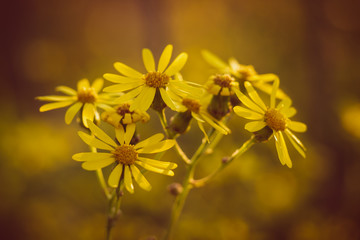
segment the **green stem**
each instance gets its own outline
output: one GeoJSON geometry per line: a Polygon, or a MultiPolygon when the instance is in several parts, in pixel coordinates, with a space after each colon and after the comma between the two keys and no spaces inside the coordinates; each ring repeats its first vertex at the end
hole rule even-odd
{"type": "Polygon", "coordinates": [[[111,199],[109,199],[109,206],[107,222],[106,231],[106,240],[111,240],[112,238],[112,230],[114,226],[117,219],[121,212],[120,208],[123,194],[122,188],[123,190],[123,181],[121,178],[119,186],[113,193],[111,197],[111,199]]]}

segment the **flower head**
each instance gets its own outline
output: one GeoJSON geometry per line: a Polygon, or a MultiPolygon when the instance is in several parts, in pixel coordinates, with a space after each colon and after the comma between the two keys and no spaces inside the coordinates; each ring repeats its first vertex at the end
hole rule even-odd
{"type": "Polygon", "coordinates": [[[116,139],[118,140],[119,144],[118,144],[104,132],[92,122],[88,120],[88,125],[92,134],[90,135],[80,131],[78,133],[84,142],[95,148],[105,150],[104,152],[92,152],[80,153],[73,155],[73,159],[77,161],[83,161],[82,167],[87,170],[95,170],[106,167],[112,164],[115,165],[110,174],[108,180],[109,186],[116,188],[119,184],[120,180],[123,179],[125,187],[130,193],[134,193],[133,179],[137,182],[139,186],[145,190],[149,191],[152,187],[140,171],[138,166],[150,171],[170,176],[174,175],[173,169],[177,167],[176,163],[159,161],[146,157],[140,156],[143,154],[151,154],[165,151],[171,148],[175,144],[175,140],[163,140],[163,134],[156,134],[134,145],[130,144],[130,143],[135,131],[135,124],[127,125],[125,132],[122,126],[116,129],[116,139]]]}
{"type": "Polygon", "coordinates": [[[275,98],[279,85],[279,80],[274,81],[270,101],[270,107],[267,107],[249,82],[245,82],[245,86],[249,96],[249,98],[239,91],[235,91],[238,97],[247,108],[239,106],[234,107],[234,112],[241,117],[254,121],[250,122],[245,125],[245,129],[253,133],[260,132],[265,134],[270,130],[274,136],[277,150],[279,158],[282,164],[292,168],[292,163],[288,153],[287,147],[285,142],[283,134],[287,136],[289,140],[298,152],[304,157],[306,149],[300,140],[294,135],[292,131],[299,132],[305,132],[307,128],[305,124],[300,122],[290,120],[290,118],[296,114],[295,108],[291,107],[291,100],[287,98],[283,100],[276,106],[275,105],[276,99],[275,98]]]}
{"type": "Polygon", "coordinates": [[[205,83],[205,87],[210,94],[214,95],[229,96],[233,94],[234,94],[234,88],[239,88],[239,84],[240,83],[236,82],[235,78],[231,76],[232,75],[225,73],[227,74],[218,74],[211,76],[209,80],[205,83]]]}
{"type": "Polygon", "coordinates": [[[111,103],[111,95],[104,93],[99,94],[99,93],[103,86],[103,79],[99,78],[94,81],[91,87],[88,79],[83,79],[78,82],[77,87],[77,91],[73,89],[66,86],[58,86],[56,90],[65,94],[69,96],[41,96],[36,98],[43,101],[51,101],[54,103],[49,103],[44,105],[40,107],[40,112],[43,112],[51,110],[65,107],[70,106],[66,112],[65,116],[65,120],[66,124],[70,124],[77,113],[82,109],[82,122],[87,128],[87,120],[93,121],[95,117],[99,121],[99,114],[97,111],[97,107],[105,109],[109,107],[107,104],[111,103]]]}
{"type": "Polygon", "coordinates": [[[179,54],[172,63],[168,66],[171,58],[173,46],[168,44],[161,55],[157,69],[155,67],[155,63],[152,52],[148,49],[143,49],[142,54],[143,60],[147,73],[143,74],[133,69],[122,63],[118,62],[114,64],[115,69],[123,75],[109,74],[111,73],[104,74],[104,78],[117,84],[106,88],[103,91],[110,92],[122,92],[127,91],[127,93],[117,99],[117,103],[123,103],[134,98],[134,103],[131,105],[130,110],[138,109],[145,112],[151,105],[155,99],[161,99],[170,109],[177,111],[177,106],[173,99],[173,96],[181,96],[185,94],[199,95],[199,90],[186,82],[173,78],[184,66],[187,60],[187,54],[183,53],[179,54]],[[155,98],[156,94],[160,95],[160,98],[155,98]]]}
{"type": "MultiPolygon", "coordinates": [[[[243,85],[247,81],[251,82],[253,86],[271,95],[271,90],[272,88],[270,83],[275,81],[275,80],[279,79],[277,75],[273,74],[258,74],[252,65],[245,65],[241,64],[234,58],[230,58],[228,64],[212,53],[206,50],[202,50],[202,54],[204,58],[209,64],[215,68],[220,72],[224,74],[229,74],[234,77],[235,77],[238,82],[243,85]]],[[[282,99],[287,98],[287,95],[279,88],[275,97],[282,99]]]]}

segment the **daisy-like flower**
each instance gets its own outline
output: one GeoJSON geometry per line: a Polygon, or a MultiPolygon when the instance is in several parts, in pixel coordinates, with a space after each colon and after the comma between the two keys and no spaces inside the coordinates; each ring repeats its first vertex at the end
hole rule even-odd
{"type": "Polygon", "coordinates": [[[109,94],[103,93],[99,94],[99,93],[103,86],[104,80],[99,78],[94,81],[91,87],[88,79],[83,79],[78,82],[77,87],[77,91],[69,87],[65,86],[60,86],[56,87],[56,91],[61,92],[69,96],[61,96],[53,95],[36,97],[42,101],[51,101],[54,103],[49,103],[44,105],[40,107],[40,112],[43,112],[51,110],[65,107],[70,106],[66,112],[65,116],[65,120],[66,124],[70,124],[75,116],[80,110],[82,107],[82,120],[83,124],[87,127],[87,120],[93,121],[94,118],[99,119],[99,114],[97,110],[97,107],[104,109],[108,108],[111,102],[111,98],[109,94]]]}
{"type": "MultiPolygon", "coordinates": [[[[216,68],[219,72],[224,73],[230,74],[236,78],[242,84],[247,81],[251,82],[255,87],[269,94],[271,94],[272,87],[270,83],[275,81],[275,80],[279,79],[277,75],[271,73],[269,74],[257,74],[257,73],[252,65],[245,65],[241,64],[234,58],[229,59],[228,64],[212,53],[206,50],[202,50],[202,54],[204,58],[212,67],[216,68]]],[[[287,96],[280,88],[277,92],[276,97],[282,99],[287,98],[287,96]]]]}
{"type": "Polygon", "coordinates": [[[299,132],[306,132],[307,126],[303,123],[288,119],[296,114],[295,108],[291,107],[291,100],[287,98],[283,100],[275,107],[276,98],[275,98],[279,85],[279,81],[275,80],[273,86],[270,99],[270,107],[267,107],[249,82],[245,82],[246,89],[250,98],[249,98],[239,91],[235,91],[238,97],[247,108],[239,106],[234,107],[234,112],[241,117],[254,121],[250,122],[245,125],[245,129],[254,133],[268,127],[273,132],[278,156],[282,165],[286,165],[290,168],[292,167],[292,163],[288,153],[287,147],[283,135],[285,134],[298,152],[305,158],[305,148],[301,141],[294,135],[292,131],[299,132]]]}
{"type": "Polygon", "coordinates": [[[128,125],[130,124],[134,124],[140,121],[144,123],[149,121],[150,120],[150,116],[146,112],[136,109],[132,111],[130,111],[131,102],[129,100],[129,102],[118,105],[114,108],[110,108],[102,113],[101,115],[101,119],[106,122],[110,124],[115,128],[120,128],[120,126],[128,125]]]}
{"type": "Polygon", "coordinates": [[[239,84],[231,75],[227,74],[217,74],[215,75],[210,77],[210,79],[205,83],[205,87],[210,94],[215,95],[229,96],[233,94],[234,94],[234,88],[238,89],[239,88],[239,84]]]}
{"type": "Polygon", "coordinates": [[[191,97],[186,97],[177,100],[179,107],[178,111],[178,115],[175,117],[170,125],[171,129],[176,132],[181,133],[185,132],[192,118],[196,120],[200,129],[203,133],[208,142],[209,141],[208,137],[204,128],[203,123],[207,122],[209,124],[214,128],[220,132],[225,135],[229,134],[231,132],[229,128],[224,124],[216,119],[207,112],[205,103],[204,98],[198,99],[191,97]],[[186,125],[185,127],[179,126],[178,122],[181,125],[186,125]],[[181,120],[174,119],[177,117],[181,119],[181,120]]]}
{"type": "Polygon", "coordinates": [[[116,164],[109,175],[108,182],[109,186],[114,188],[118,187],[121,179],[123,179],[125,187],[130,193],[134,192],[133,178],[137,182],[140,187],[147,191],[151,190],[151,186],[139,169],[138,166],[150,171],[170,176],[174,175],[173,169],[177,167],[176,163],[159,161],[138,155],[147,154],[151,154],[165,151],[174,146],[175,142],[174,140],[163,140],[163,134],[156,134],[140,142],[135,145],[131,145],[130,142],[135,131],[135,125],[128,125],[125,132],[121,126],[116,133],[116,138],[120,144],[118,144],[110,137],[92,122],[88,120],[88,125],[93,136],[80,131],[78,133],[82,140],[87,144],[95,148],[105,150],[105,152],[88,152],[75,154],[72,158],[77,161],[83,161],[82,167],[86,170],[95,170],[106,167],[112,164],[116,164]]]}
{"type": "Polygon", "coordinates": [[[155,68],[155,63],[152,52],[148,49],[143,49],[142,54],[143,60],[147,73],[143,74],[133,69],[122,63],[118,62],[114,64],[115,69],[123,75],[109,74],[111,73],[104,74],[104,78],[117,84],[108,87],[103,90],[106,92],[122,92],[126,91],[128,92],[117,99],[117,103],[122,103],[134,98],[134,103],[130,106],[130,111],[137,109],[145,112],[152,104],[156,94],[159,94],[164,103],[170,108],[176,112],[177,108],[171,96],[176,95],[180,96],[186,94],[199,95],[198,89],[188,84],[188,82],[182,81],[173,77],[182,69],[186,62],[188,57],[186,53],[182,53],[176,57],[174,61],[168,66],[172,55],[173,45],[167,45],[161,55],[158,65],[157,70],[155,68]]]}

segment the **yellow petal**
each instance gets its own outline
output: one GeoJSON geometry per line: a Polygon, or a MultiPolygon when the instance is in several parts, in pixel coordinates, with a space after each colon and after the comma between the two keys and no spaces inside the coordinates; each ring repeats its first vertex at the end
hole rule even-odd
{"type": "Polygon", "coordinates": [[[173,170],[173,169],[177,168],[177,164],[172,162],[167,162],[155,160],[147,158],[142,157],[138,157],[138,160],[145,163],[146,164],[148,164],[158,168],[165,169],[173,170]]]}
{"type": "Polygon", "coordinates": [[[146,146],[145,147],[138,150],[136,151],[139,153],[148,153],[146,154],[162,152],[167,150],[174,146],[175,142],[176,141],[172,140],[167,139],[169,140],[164,140],[160,142],[146,146]]]}
{"type": "Polygon", "coordinates": [[[274,74],[259,74],[261,75],[257,75],[249,76],[247,79],[247,80],[252,81],[259,81],[268,82],[272,82],[277,79],[278,79],[278,76],[274,74]]]}
{"type": "Polygon", "coordinates": [[[86,78],[82,79],[79,81],[78,81],[77,85],[77,89],[79,90],[84,88],[88,88],[90,87],[90,83],[89,83],[88,79],[84,79],[86,78]]]}
{"type": "Polygon", "coordinates": [[[267,108],[266,106],[255,90],[252,86],[250,82],[246,81],[245,84],[244,84],[249,96],[250,96],[251,99],[265,111],[267,110],[267,108]]]}
{"type": "Polygon", "coordinates": [[[48,96],[42,96],[36,97],[37,100],[44,101],[75,101],[76,99],[76,97],[74,96],[61,96],[52,95],[48,96]]]}
{"type": "Polygon", "coordinates": [[[270,100],[270,106],[271,108],[275,108],[276,95],[279,88],[279,79],[275,79],[273,84],[270,100]]]}
{"type": "Polygon", "coordinates": [[[166,46],[161,55],[158,66],[158,70],[159,72],[163,72],[165,70],[169,63],[172,55],[173,46],[170,44],[166,46]]]}
{"type": "Polygon", "coordinates": [[[241,117],[251,120],[259,120],[264,118],[264,115],[262,115],[249,109],[239,106],[235,106],[233,109],[236,114],[241,117]]]}
{"type": "Polygon", "coordinates": [[[128,192],[133,193],[134,193],[134,187],[133,185],[131,172],[129,168],[129,166],[125,166],[124,169],[124,180],[125,188],[126,188],[128,192]]]}
{"type": "Polygon", "coordinates": [[[224,69],[228,68],[227,64],[215,55],[212,53],[206,50],[202,50],[202,55],[206,62],[212,66],[218,69],[224,69]]]}
{"type": "Polygon", "coordinates": [[[76,91],[73,89],[69,87],[65,86],[59,86],[55,88],[55,90],[61,92],[65,94],[74,96],[77,95],[77,91],[76,91]]]}
{"type": "Polygon", "coordinates": [[[123,171],[123,166],[122,164],[118,164],[112,171],[109,176],[108,181],[109,186],[114,188],[118,187],[119,182],[123,171]]]}
{"type": "Polygon", "coordinates": [[[83,105],[83,103],[79,102],[77,102],[70,107],[68,109],[66,112],[65,116],[65,120],[66,124],[70,124],[75,116],[81,108],[83,105]]]}
{"type": "Polygon", "coordinates": [[[290,107],[290,108],[280,110],[280,112],[284,114],[287,118],[291,118],[292,117],[295,115],[296,115],[297,111],[294,107],[290,107]]]}
{"type": "Polygon", "coordinates": [[[138,87],[144,84],[142,81],[137,81],[139,82],[133,82],[117,84],[104,88],[104,90],[102,91],[106,92],[117,93],[126,91],[137,88],[138,87]]]}
{"type": "Polygon", "coordinates": [[[255,132],[260,130],[266,126],[266,123],[263,121],[252,121],[254,122],[250,122],[245,125],[245,129],[250,132],[255,132]]]}
{"type": "Polygon", "coordinates": [[[90,103],[85,103],[83,108],[82,115],[82,119],[84,126],[88,128],[87,121],[88,120],[93,121],[95,114],[96,109],[95,108],[94,104],[90,103]]]}
{"type": "Polygon", "coordinates": [[[144,48],[142,51],[142,55],[144,64],[147,71],[150,72],[155,72],[155,63],[154,58],[152,52],[148,49],[144,48]]]}
{"type": "Polygon", "coordinates": [[[294,147],[300,154],[304,159],[306,157],[305,150],[306,150],[302,143],[290,130],[286,129],[285,132],[288,138],[294,147]]]}
{"type": "Polygon", "coordinates": [[[78,161],[96,161],[106,159],[113,157],[113,154],[109,153],[102,153],[87,152],[83,153],[78,153],[73,155],[72,158],[73,160],[78,161]]]}
{"type": "Polygon", "coordinates": [[[286,145],[281,131],[279,131],[274,134],[275,141],[276,143],[276,147],[278,154],[278,156],[283,166],[284,165],[286,164],[290,169],[292,167],[292,163],[290,159],[286,145]]]}
{"type": "Polygon", "coordinates": [[[111,137],[110,137],[102,130],[91,121],[87,120],[89,121],[87,123],[92,133],[98,138],[104,142],[114,147],[118,146],[117,145],[113,140],[111,137]]]}
{"type": "Polygon", "coordinates": [[[177,109],[177,108],[172,100],[169,96],[167,92],[164,88],[160,88],[160,93],[163,100],[168,107],[174,111],[178,110],[177,109]]]}
{"type": "Polygon", "coordinates": [[[117,61],[114,65],[115,69],[122,74],[128,77],[135,78],[141,78],[143,74],[142,74],[130,67],[122,63],[118,62],[117,61]]]}
{"type": "Polygon", "coordinates": [[[83,141],[87,144],[93,147],[106,150],[112,151],[115,149],[105,143],[97,139],[93,136],[87,134],[83,132],[79,131],[78,134],[83,141]]]}
{"type": "Polygon", "coordinates": [[[75,102],[73,101],[68,101],[64,102],[60,102],[50,103],[44,105],[39,108],[40,112],[43,112],[51,110],[65,107],[70,105],[75,102]]]}
{"type": "Polygon", "coordinates": [[[250,99],[237,89],[233,89],[235,93],[241,102],[250,109],[257,112],[261,114],[263,114],[266,112],[257,105],[250,99]]]}
{"type": "Polygon", "coordinates": [[[130,111],[133,111],[137,109],[144,112],[148,110],[152,103],[156,92],[156,88],[155,88],[144,86],[143,90],[140,93],[136,98],[133,103],[130,107],[130,111]]]}
{"type": "MultiPolygon", "coordinates": [[[[171,80],[169,83],[169,87],[175,87],[179,90],[195,98],[200,98],[202,97],[204,93],[204,89],[203,88],[195,87],[188,84],[191,82],[187,82],[178,80],[171,80]]],[[[170,89],[173,90],[173,88],[170,89]]]]}
{"type": "Polygon", "coordinates": [[[219,121],[215,122],[211,117],[211,115],[205,113],[201,113],[201,117],[214,128],[220,132],[221,133],[225,135],[227,135],[230,131],[227,127],[225,128],[219,125],[219,121]]]}
{"type": "Polygon", "coordinates": [[[124,83],[137,82],[142,80],[138,78],[131,78],[115,74],[113,74],[107,73],[103,75],[104,78],[109,81],[116,83],[124,83]]]}
{"type": "Polygon", "coordinates": [[[100,92],[103,86],[104,82],[105,81],[101,78],[98,78],[92,83],[91,87],[94,88],[95,92],[98,93],[100,92]]]}
{"type": "Polygon", "coordinates": [[[87,161],[82,164],[82,168],[86,170],[95,170],[106,167],[115,162],[115,159],[113,158],[110,158],[106,159],[91,161],[87,161]]]}
{"type": "Polygon", "coordinates": [[[124,138],[125,144],[129,144],[135,132],[136,126],[136,124],[131,124],[126,126],[126,130],[124,136],[124,138]]]}
{"type": "Polygon", "coordinates": [[[136,97],[141,93],[144,88],[144,86],[139,86],[141,87],[136,88],[121,96],[115,100],[115,103],[119,104],[124,103],[136,97]]]}
{"type": "Polygon", "coordinates": [[[145,163],[141,161],[135,161],[135,163],[147,170],[150,171],[157,173],[158,173],[170,176],[174,176],[174,172],[172,170],[157,168],[151,165],[145,163]]]}
{"type": "Polygon", "coordinates": [[[117,128],[115,128],[116,139],[119,141],[120,145],[123,145],[124,143],[124,130],[122,125],[118,125],[120,126],[117,128]]]}
{"type": "Polygon", "coordinates": [[[203,120],[199,114],[192,112],[191,114],[193,118],[197,120],[199,122],[203,123],[206,121],[204,120],[203,120]]]}
{"type": "Polygon", "coordinates": [[[304,132],[308,129],[307,128],[306,124],[300,122],[294,121],[290,121],[287,123],[287,127],[292,130],[296,132],[304,132]]]}
{"type": "Polygon", "coordinates": [[[143,175],[135,165],[133,165],[131,166],[132,174],[135,180],[141,188],[147,191],[149,191],[151,190],[151,186],[144,176],[143,175]]]}
{"type": "Polygon", "coordinates": [[[179,72],[184,66],[187,60],[188,56],[186,53],[181,53],[172,63],[166,70],[165,73],[166,74],[169,76],[172,76],[179,72]]]}
{"type": "Polygon", "coordinates": [[[135,149],[138,149],[149,145],[152,144],[160,142],[164,137],[164,135],[160,133],[156,134],[140,142],[135,145],[135,149]]]}

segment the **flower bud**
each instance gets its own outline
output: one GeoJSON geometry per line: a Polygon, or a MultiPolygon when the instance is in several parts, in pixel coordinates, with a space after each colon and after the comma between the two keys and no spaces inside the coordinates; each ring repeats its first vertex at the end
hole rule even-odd
{"type": "Polygon", "coordinates": [[[230,96],[213,95],[213,96],[209,105],[207,109],[208,113],[218,120],[220,120],[229,113],[231,108],[230,105],[230,96]]]}
{"type": "Polygon", "coordinates": [[[174,136],[177,134],[184,134],[188,129],[189,131],[190,123],[190,122],[192,118],[191,111],[187,110],[189,111],[181,112],[180,112],[176,114],[170,119],[169,130],[169,131],[173,137],[174,136]]]}
{"type": "Polygon", "coordinates": [[[171,183],[167,188],[167,189],[172,195],[176,196],[180,194],[183,190],[183,188],[181,184],[179,183],[173,182],[175,183],[171,183]]]}
{"type": "Polygon", "coordinates": [[[265,127],[258,131],[254,132],[253,133],[257,142],[265,142],[269,140],[273,134],[273,130],[270,127],[266,126],[265,127]]]}

